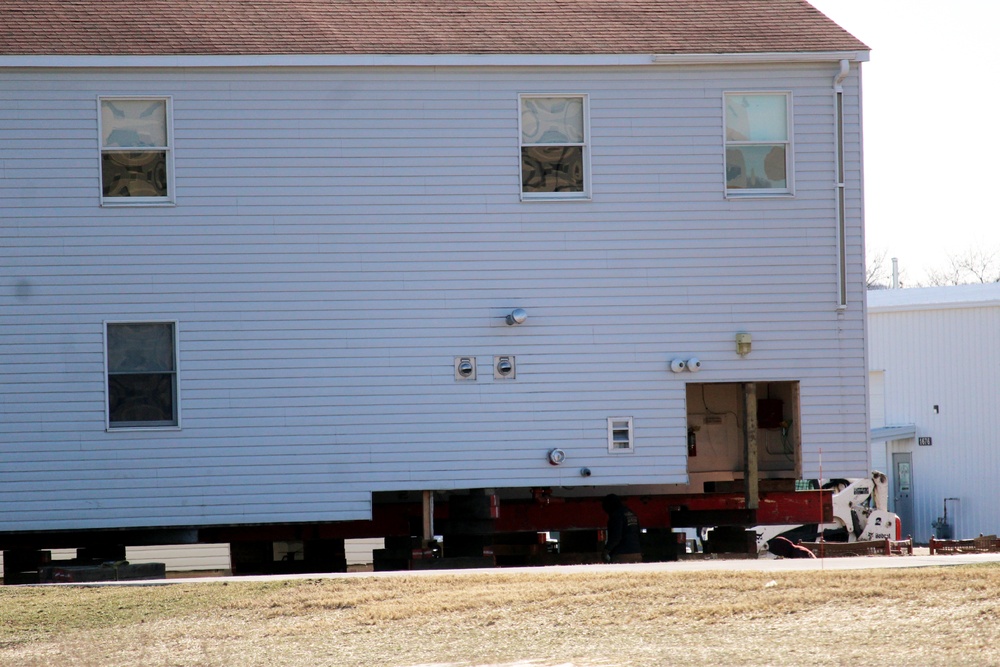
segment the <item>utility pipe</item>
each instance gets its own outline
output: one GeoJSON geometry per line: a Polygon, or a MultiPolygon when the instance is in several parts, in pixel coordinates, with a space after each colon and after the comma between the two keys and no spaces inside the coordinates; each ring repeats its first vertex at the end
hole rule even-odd
{"type": "Polygon", "coordinates": [[[833,81],[834,99],[835,103],[836,173],[837,239],[838,269],[838,309],[845,309],[847,305],[847,270],[846,247],[846,213],[845,172],[843,87],[843,83],[850,71],[850,61],[843,58],[840,62],[840,69],[833,81]]]}

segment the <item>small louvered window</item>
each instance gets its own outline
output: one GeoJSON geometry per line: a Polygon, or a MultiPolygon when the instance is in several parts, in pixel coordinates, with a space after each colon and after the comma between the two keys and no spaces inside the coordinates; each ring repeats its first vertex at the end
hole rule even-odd
{"type": "Polygon", "coordinates": [[[608,449],[609,453],[630,453],[634,450],[633,435],[633,426],[631,417],[613,417],[608,419],[608,449]]]}

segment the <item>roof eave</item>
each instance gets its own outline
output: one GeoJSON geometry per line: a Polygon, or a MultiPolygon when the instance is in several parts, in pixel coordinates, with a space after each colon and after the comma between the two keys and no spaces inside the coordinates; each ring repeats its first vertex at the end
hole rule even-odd
{"type": "Polygon", "coordinates": [[[804,51],[788,52],[693,54],[658,54],[653,56],[653,62],[660,64],[675,64],[679,65],[704,64],[730,64],[734,62],[760,64],[808,62],[838,62],[842,60],[847,60],[853,62],[867,62],[869,58],[869,50],[851,50],[849,51],[804,51]]]}
{"type": "Polygon", "coordinates": [[[873,443],[882,441],[903,440],[916,437],[917,428],[915,424],[905,424],[901,425],[892,425],[879,428],[872,428],[870,432],[870,441],[873,443]]]}
{"type": "Polygon", "coordinates": [[[649,65],[716,65],[826,62],[845,60],[862,63],[868,60],[868,51],[818,51],[814,52],[682,54],[328,54],[152,55],[0,55],[0,68],[166,68],[189,67],[400,67],[485,66],[626,66],[649,65]]]}
{"type": "Polygon", "coordinates": [[[940,302],[928,303],[903,303],[880,305],[867,304],[867,313],[872,314],[901,313],[923,311],[968,309],[1000,307],[1000,299],[973,299],[966,301],[940,302]]]}

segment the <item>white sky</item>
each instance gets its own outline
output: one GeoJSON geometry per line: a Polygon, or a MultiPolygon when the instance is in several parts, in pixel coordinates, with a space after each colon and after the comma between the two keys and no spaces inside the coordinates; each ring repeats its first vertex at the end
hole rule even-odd
{"type": "Polygon", "coordinates": [[[975,246],[1000,251],[1000,219],[994,194],[1000,187],[1000,143],[995,137],[1000,131],[1000,95],[996,84],[1000,78],[1000,0],[809,0],[814,6],[867,44],[871,50],[870,62],[862,65],[863,86],[866,213],[866,243],[869,256],[885,250],[887,259],[897,256],[904,284],[911,287],[924,280],[926,270],[947,267],[949,254],[959,256],[975,246]]]}

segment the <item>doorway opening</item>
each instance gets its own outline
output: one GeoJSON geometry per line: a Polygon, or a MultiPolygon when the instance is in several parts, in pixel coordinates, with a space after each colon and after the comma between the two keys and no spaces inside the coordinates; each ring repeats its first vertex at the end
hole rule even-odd
{"type": "Polygon", "coordinates": [[[766,485],[777,488],[793,483],[801,474],[801,445],[799,383],[795,381],[752,382],[754,400],[747,401],[746,389],[752,385],[745,383],[689,383],[686,388],[689,491],[694,492],[736,491],[744,487],[747,435],[745,431],[748,404],[755,404],[757,469],[762,491],[766,485]],[[791,480],[783,483],[769,480],[791,480]]]}

